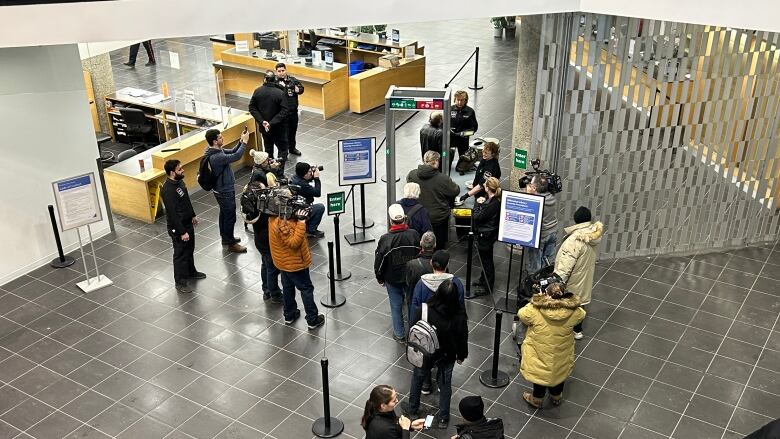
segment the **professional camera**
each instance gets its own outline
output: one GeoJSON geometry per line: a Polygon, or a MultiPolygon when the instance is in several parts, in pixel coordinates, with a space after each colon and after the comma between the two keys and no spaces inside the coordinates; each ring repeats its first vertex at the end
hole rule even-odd
{"type": "Polygon", "coordinates": [[[519,188],[524,190],[531,181],[533,177],[537,175],[545,177],[548,183],[548,191],[553,194],[558,193],[562,191],[562,181],[561,177],[547,170],[540,170],[541,164],[540,159],[534,159],[531,163],[533,171],[528,171],[519,179],[519,188]]]}
{"type": "Polygon", "coordinates": [[[316,170],[323,171],[324,169],[325,168],[321,165],[312,165],[311,167],[311,171],[314,172],[316,170]]]}
{"type": "Polygon", "coordinates": [[[246,220],[251,220],[258,217],[261,212],[272,216],[279,216],[283,218],[290,218],[295,217],[300,220],[305,220],[309,215],[312,208],[305,198],[297,194],[299,187],[295,185],[289,185],[288,179],[282,179],[279,186],[267,188],[256,182],[251,183],[247,186],[242,194],[240,203],[242,213],[246,220]],[[299,210],[303,212],[303,215],[298,215],[299,210]]]}

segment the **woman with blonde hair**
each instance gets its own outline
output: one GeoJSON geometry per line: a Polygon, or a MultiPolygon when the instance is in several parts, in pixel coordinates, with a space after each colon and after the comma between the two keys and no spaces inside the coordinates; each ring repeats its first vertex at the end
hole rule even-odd
{"type": "Polygon", "coordinates": [[[482,271],[479,280],[473,283],[476,288],[472,289],[473,293],[469,298],[492,293],[495,281],[495,269],[493,259],[493,246],[498,237],[498,229],[501,199],[501,189],[499,180],[494,177],[490,177],[485,180],[484,187],[486,196],[479,197],[476,201],[472,214],[473,227],[477,238],[477,248],[482,267],[482,271]]]}

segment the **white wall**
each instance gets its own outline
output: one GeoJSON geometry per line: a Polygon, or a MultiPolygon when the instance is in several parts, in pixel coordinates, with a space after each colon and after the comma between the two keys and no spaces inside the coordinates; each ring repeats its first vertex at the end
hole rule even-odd
{"type": "MultiPolygon", "coordinates": [[[[89,172],[97,172],[96,158],[97,150],[77,46],[73,45],[0,49],[0,124],[2,159],[2,170],[0,174],[0,277],[0,285],[49,261],[56,256],[56,248],[46,205],[54,204],[52,181],[89,172]]],[[[67,251],[77,248],[75,230],[62,233],[63,244],[67,251]]],[[[108,230],[108,221],[92,225],[93,237],[103,236],[108,230]]],[[[101,205],[106,205],[100,194],[101,205]]]]}

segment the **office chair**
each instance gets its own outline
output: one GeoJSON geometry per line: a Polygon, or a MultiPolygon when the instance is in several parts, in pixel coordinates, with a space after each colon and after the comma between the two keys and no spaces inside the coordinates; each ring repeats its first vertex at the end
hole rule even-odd
{"type": "Polygon", "coordinates": [[[142,110],[133,108],[120,108],[119,111],[126,125],[125,131],[131,146],[131,148],[141,151],[148,149],[150,146],[143,141],[146,135],[152,131],[152,127],[147,122],[146,115],[142,110]],[[140,137],[141,141],[134,141],[134,139],[138,139],[140,137]]]}
{"type": "Polygon", "coordinates": [[[121,162],[130,158],[137,154],[138,152],[131,148],[123,151],[117,155],[116,160],[116,162],[121,162]]]}

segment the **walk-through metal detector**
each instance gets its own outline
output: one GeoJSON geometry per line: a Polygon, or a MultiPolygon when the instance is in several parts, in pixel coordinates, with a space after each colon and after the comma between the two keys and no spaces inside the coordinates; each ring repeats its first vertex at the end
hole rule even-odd
{"type": "MultiPolygon", "coordinates": [[[[449,112],[451,103],[450,89],[397,87],[391,85],[385,98],[386,140],[385,144],[386,162],[386,180],[387,208],[396,201],[396,179],[395,114],[400,111],[416,111],[423,110],[443,112],[442,164],[442,171],[449,176],[450,170],[450,116],[449,112]]],[[[416,155],[418,149],[414,149],[416,155]]]]}

